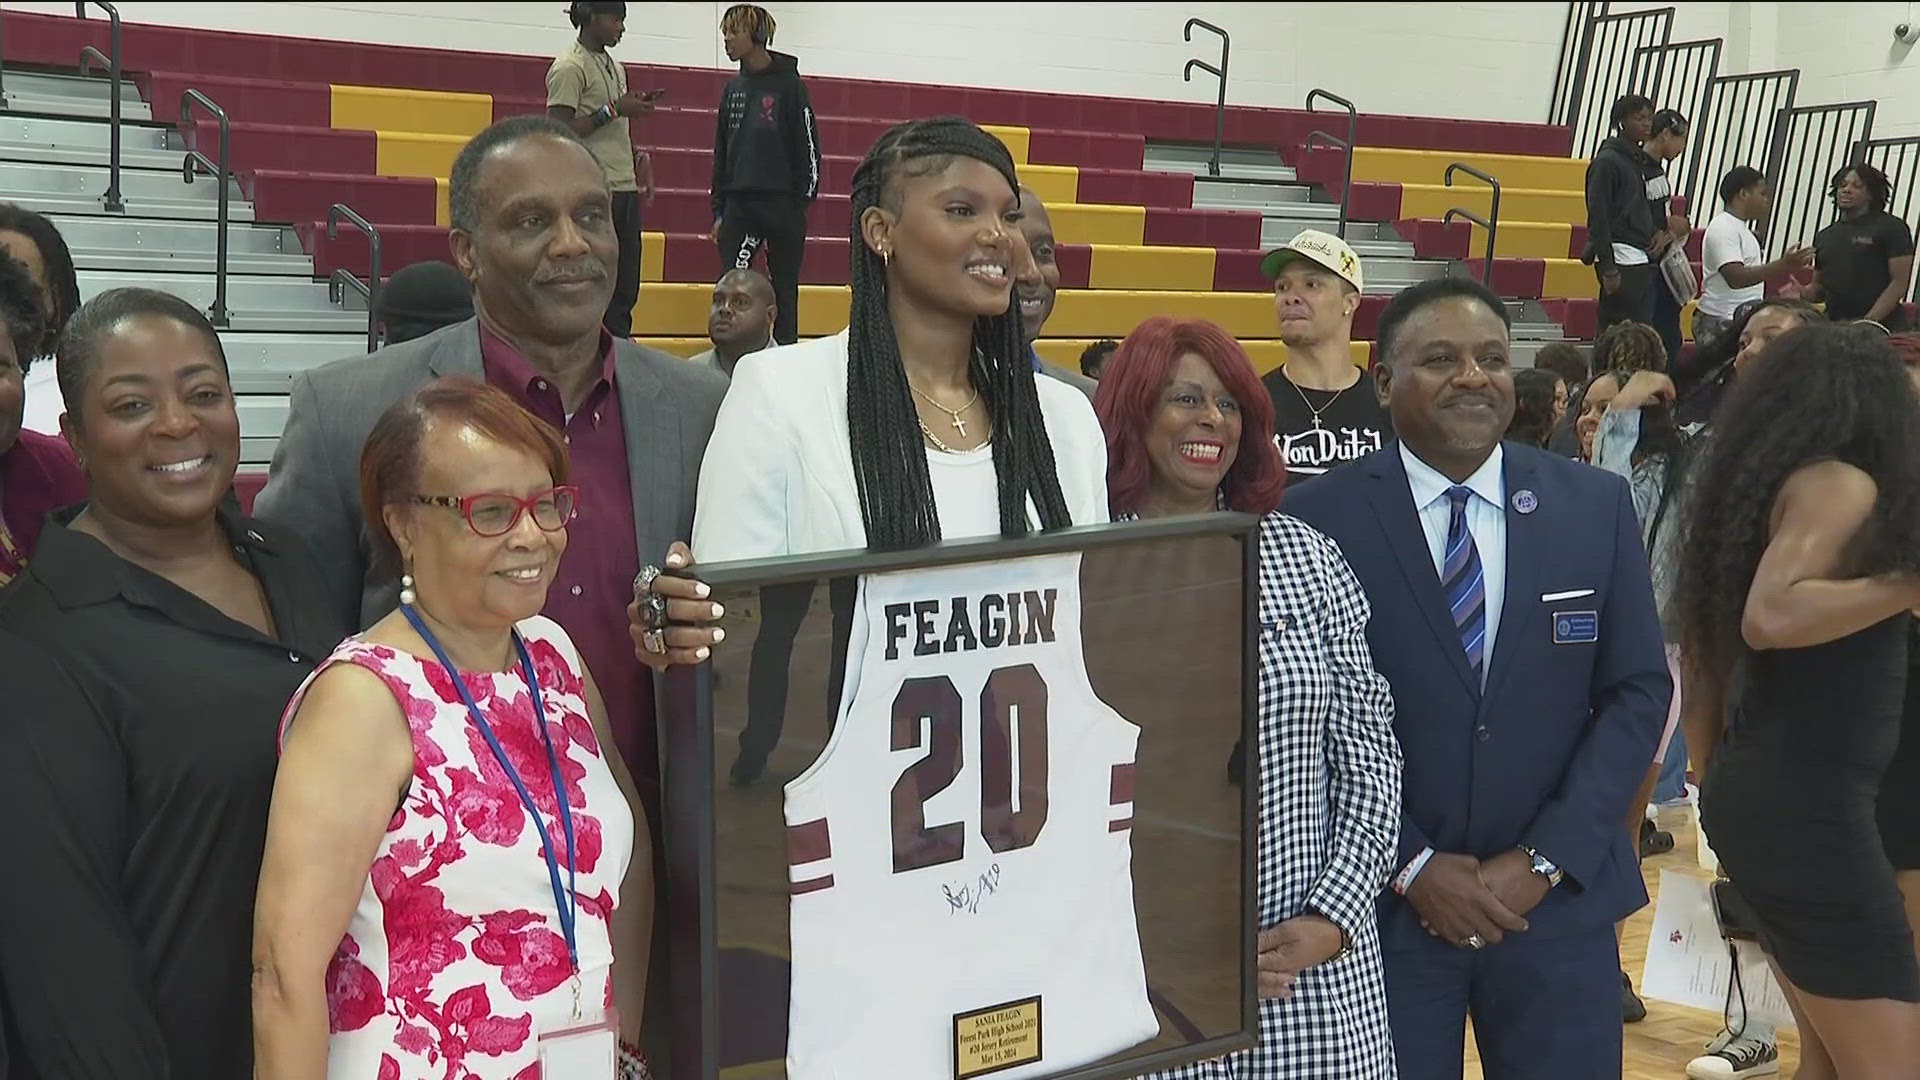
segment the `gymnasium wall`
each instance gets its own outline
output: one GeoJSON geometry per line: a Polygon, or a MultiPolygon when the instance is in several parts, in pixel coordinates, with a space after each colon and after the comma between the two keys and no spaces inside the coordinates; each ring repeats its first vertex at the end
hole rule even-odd
{"type": "Polygon", "coordinates": [[[1839,102],[1872,99],[1878,100],[1874,130],[1875,137],[1920,136],[1920,47],[1897,43],[1891,28],[1903,21],[1920,22],[1920,4],[1901,2],[1864,2],[1856,3],[1779,3],[1778,64],[1802,69],[1800,99],[1810,102],[1839,102]]]}
{"type": "MultiPolygon", "coordinates": [[[[1190,84],[1180,76],[1187,57],[1218,59],[1217,38],[1199,30],[1192,45],[1181,40],[1183,22],[1191,14],[1221,25],[1234,34],[1230,100],[1247,105],[1298,107],[1309,89],[1320,85],[1354,99],[1363,111],[1543,122],[1566,9],[1559,3],[865,3],[764,1],[780,22],[779,48],[799,54],[803,73],[1196,101],[1213,100],[1215,81],[1200,72],[1190,84]]],[[[190,3],[119,0],[119,10],[130,21],[384,43],[551,55],[563,48],[571,35],[559,1],[427,3],[362,2],[190,3]]],[[[627,38],[615,54],[626,61],[724,67],[716,25],[726,3],[639,3],[630,4],[627,38]]],[[[8,1],[5,7],[72,15],[72,4],[8,1]]]]}
{"type": "MultiPolygon", "coordinates": [[[[781,20],[780,48],[799,54],[805,73],[1185,100],[1211,100],[1214,85],[1206,75],[1184,83],[1180,72],[1187,57],[1216,58],[1212,36],[1200,31],[1191,46],[1180,38],[1189,14],[1220,24],[1235,34],[1230,99],[1246,105],[1296,106],[1318,85],[1353,97],[1364,111],[1522,121],[1543,121],[1566,10],[1562,3],[984,3],[956,4],[763,1],[781,20]]],[[[1820,3],[1779,0],[1736,2],[1638,0],[1612,4],[1615,12],[1674,6],[1674,40],[1726,39],[1723,70],[1734,73],[1795,66],[1803,70],[1802,101],[1880,100],[1878,135],[1920,134],[1920,59],[1894,41],[1891,26],[1918,13],[1909,2],[1820,3]]],[[[384,43],[551,55],[571,36],[559,1],[399,3],[382,0],[232,3],[120,0],[122,17],[135,21],[384,43]]],[[[628,61],[723,67],[716,24],[727,3],[636,3],[619,56],[628,61]]],[[[6,8],[72,14],[72,4],[10,1],[6,8]]]]}

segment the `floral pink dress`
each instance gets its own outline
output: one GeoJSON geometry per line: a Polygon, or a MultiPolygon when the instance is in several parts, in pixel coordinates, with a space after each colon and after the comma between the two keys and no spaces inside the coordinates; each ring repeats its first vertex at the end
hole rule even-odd
{"type": "MultiPolygon", "coordinates": [[[[331,1027],[328,1080],[575,1080],[541,1077],[537,1035],[576,1026],[576,989],[538,832],[447,675],[437,661],[349,638],[319,668],[350,662],[372,671],[389,686],[409,722],[415,758],[413,783],[380,844],[352,920],[327,973],[331,1027]]],[[[598,1021],[611,1004],[610,920],[633,847],[633,821],[587,717],[580,658],[559,625],[537,616],[519,624],[545,700],[548,731],[560,764],[575,830],[579,1007],[587,1022],[598,1021]]],[[[463,678],[545,820],[567,881],[565,842],[544,744],[532,722],[532,700],[518,669],[503,673],[463,672],[463,678]]]]}

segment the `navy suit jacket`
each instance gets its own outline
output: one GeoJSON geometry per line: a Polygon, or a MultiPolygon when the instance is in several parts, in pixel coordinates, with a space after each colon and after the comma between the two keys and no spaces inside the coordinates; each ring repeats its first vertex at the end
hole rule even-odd
{"type": "MultiPolygon", "coordinates": [[[[1284,508],[1338,542],[1372,604],[1368,634],[1376,668],[1391,684],[1396,708],[1395,729],[1404,751],[1403,812],[1395,867],[1403,867],[1424,848],[1488,858],[1520,845],[1533,847],[1561,867],[1566,877],[1528,917],[1535,936],[1612,924],[1648,901],[1627,827],[1630,803],[1653,758],[1673,693],[1647,565],[1627,484],[1617,476],[1523,445],[1507,443],[1504,452],[1507,546],[1504,604],[1484,692],[1467,666],[1414,505],[1397,443],[1287,493],[1284,508]],[[1523,490],[1538,502],[1525,514],[1514,505],[1523,490]],[[1581,612],[1597,618],[1597,635],[1581,622],[1581,612]]],[[[1425,935],[1409,905],[1388,889],[1379,901],[1384,943],[1415,944],[1425,935]]]]}

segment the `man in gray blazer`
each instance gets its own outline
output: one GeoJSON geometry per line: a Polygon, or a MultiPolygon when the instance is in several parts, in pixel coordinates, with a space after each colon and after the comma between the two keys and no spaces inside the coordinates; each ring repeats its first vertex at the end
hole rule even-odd
{"type": "MultiPolygon", "coordinates": [[[[396,606],[397,582],[374,568],[362,520],[358,472],[363,443],[385,409],[438,377],[459,376],[487,380],[559,430],[568,441],[581,506],[545,611],[568,631],[602,691],[618,745],[651,811],[658,812],[658,760],[649,672],[637,661],[626,612],[635,575],[643,565],[670,566],[669,547],[690,535],[698,470],[727,381],[717,372],[605,334],[600,324],[612,290],[617,249],[604,177],[575,134],[544,116],[504,119],[473,138],[453,166],[450,194],[453,260],[473,286],[476,317],[408,342],[304,372],[294,380],[288,419],[255,514],[302,536],[318,561],[327,592],[357,627],[371,624],[396,606]]],[[[708,631],[675,631],[680,646],[708,631]]]]}

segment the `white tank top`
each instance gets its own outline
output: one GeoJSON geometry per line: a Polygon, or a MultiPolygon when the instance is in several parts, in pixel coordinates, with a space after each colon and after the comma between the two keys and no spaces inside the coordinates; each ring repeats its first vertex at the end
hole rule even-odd
{"type": "Polygon", "coordinates": [[[838,722],[819,760],[784,789],[790,867],[792,976],[787,1069],[789,1080],[919,1080],[954,1076],[955,1016],[1038,998],[1018,1016],[1039,1016],[1041,1058],[994,1073],[997,1080],[1049,1075],[1102,1058],[1157,1035],[1158,1024],[1148,1000],[1134,912],[1130,864],[1134,759],[1139,730],[1095,696],[1082,658],[1079,554],[865,576],[849,649],[846,685],[838,722]]]}

